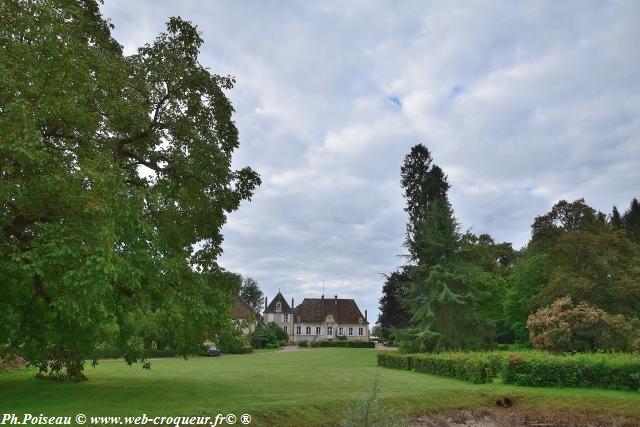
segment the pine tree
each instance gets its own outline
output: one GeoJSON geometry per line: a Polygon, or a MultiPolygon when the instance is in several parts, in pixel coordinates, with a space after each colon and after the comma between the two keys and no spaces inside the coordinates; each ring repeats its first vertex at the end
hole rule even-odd
{"type": "Polygon", "coordinates": [[[412,279],[405,305],[411,314],[411,327],[399,333],[398,342],[403,351],[436,351],[462,348],[477,349],[486,348],[493,338],[495,329],[492,323],[494,317],[485,309],[496,301],[496,290],[504,287],[494,275],[460,257],[461,236],[447,193],[449,186],[444,171],[434,164],[427,148],[420,144],[413,147],[402,168],[402,184],[407,202],[406,210],[409,216],[406,244],[409,250],[410,258],[416,265],[412,271],[412,279]]]}
{"type": "Polygon", "coordinates": [[[637,198],[634,198],[631,203],[629,209],[625,213],[623,218],[625,230],[629,239],[636,243],[640,243],[640,203],[637,198]]]}
{"type": "Polygon", "coordinates": [[[609,222],[612,227],[616,229],[624,229],[624,222],[622,217],[617,209],[618,208],[614,205],[612,210],[612,214],[610,215],[609,222]]]}
{"type": "Polygon", "coordinates": [[[421,144],[416,144],[405,158],[405,162],[401,169],[401,183],[406,201],[406,206],[405,210],[408,214],[408,219],[405,244],[408,249],[410,259],[415,262],[421,262],[418,252],[419,243],[418,228],[435,202],[444,206],[449,204],[447,192],[450,187],[442,170],[436,165],[432,165],[432,158],[428,148],[421,144]]]}

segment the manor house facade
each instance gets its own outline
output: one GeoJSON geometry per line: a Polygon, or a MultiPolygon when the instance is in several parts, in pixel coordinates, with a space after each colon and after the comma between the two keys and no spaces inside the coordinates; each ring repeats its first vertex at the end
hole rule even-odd
{"type": "Polygon", "coordinates": [[[369,326],[366,309],[364,317],[353,299],[340,299],[337,295],[333,298],[305,298],[301,304],[294,306],[294,299],[289,306],[283,295],[279,292],[270,303],[265,299],[264,323],[274,322],[279,325],[288,333],[290,341],[297,342],[304,340],[311,342],[326,340],[334,340],[344,336],[348,340],[369,341],[369,326]]]}

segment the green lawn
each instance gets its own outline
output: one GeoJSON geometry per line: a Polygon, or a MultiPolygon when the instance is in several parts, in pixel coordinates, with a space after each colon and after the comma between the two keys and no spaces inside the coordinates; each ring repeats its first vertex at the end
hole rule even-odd
{"type": "Polygon", "coordinates": [[[517,406],[525,408],[567,409],[640,417],[640,392],[609,391],[594,389],[550,389],[519,387],[497,384],[476,385],[414,372],[376,367],[376,351],[369,349],[323,348],[289,353],[278,351],[239,355],[224,355],[218,358],[158,359],[152,361],[152,370],[147,371],[138,366],[129,367],[120,361],[102,361],[97,368],[87,367],[88,381],[83,383],[58,383],[34,379],[34,370],[21,370],[0,373],[0,413],[43,413],[47,415],[74,415],[79,412],[88,415],[208,415],[220,413],[249,413],[253,418],[251,425],[269,424],[286,425],[334,425],[346,406],[369,391],[378,375],[382,400],[395,411],[411,415],[447,408],[490,406],[498,397],[510,396],[515,398],[517,406]]]}

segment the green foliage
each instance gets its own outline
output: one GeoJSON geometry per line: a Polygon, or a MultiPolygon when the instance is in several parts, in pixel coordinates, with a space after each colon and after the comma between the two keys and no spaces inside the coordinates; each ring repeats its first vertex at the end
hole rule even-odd
{"type": "Polygon", "coordinates": [[[436,165],[431,164],[433,160],[427,147],[421,144],[417,144],[411,148],[410,152],[405,158],[401,171],[401,184],[406,202],[405,210],[408,215],[407,231],[405,245],[408,249],[410,258],[414,261],[425,261],[419,247],[421,238],[418,234],[425,232],[419,230],[429,210],[433,209],[432,204],[437,201],[448,203],[447,196],[449,185],[443,171],[436,165]]]}
{"type": "Polygon", "coordinates": [[[199,49],[203,42],[195,26],[178,18],[171,18],[164,33],[129,57],[123,55],[95,1],[71,2],[52,0],[29,2],[11,0],[0,3],[0,149],[0,272],[0,342],[9,344],[9,351],[17,350],[46,377],[83,379],[84,360],[91,358],[98,343],[113,343],[129,364],[148,357],[140,317],[161,309],[179,355],[194,353],[205,338],[227,327],[231,290],[220,279],[216,258],[221,252],[222,230],[227,214],[237,209],[261,181],[249,167],[236,172],[230,168],[232,155],[239,143],[231,104],[223,91],[233,88],[234,79],[213,75],[198,62],[199,49]]]}
{"type": "Polygon", "coordinates": [[[622,315],[611,315],[584,302],[574,305],[569,296],[556,301],[550,306],[541,308],[529,317],[528,324],[530,340],[534,347],[554,352],[587,352],[600,350],[615,351],[627,351],[631,349],[632,342],[638,334],[634,329],[632,324],[622,315]]]}
{"type": "Polygon", "coordinates": [[[387,340],[393,339],[393,329],[406,328],[409,324],[411,316],[402,302],[407,296],[409,291],[409,287],[411,283],[410,268],[406,267],[385,276],[385,282],[382,289],[382,295],[379,301],[379,312],[378,323],[380,326],[380,335],[377,337],[387,340]]]}
{"type": "Polygon", "coordinates": [[[309,344],[307,340],[302,340],[298,341],[298,347],[302,348],[306,348],[309,347],[309,344]]]}
{"type": "Polygon", "coordinates": [[[243,279],[242,284],[240,288],[239,294],[242,299],[250,305],[252,306],[255,311],[259,312],[263,311],[262,310],[264,299],[264,295],[259,286],[257,281],[251,277],[247,277],[243,279]]]}
{"type": "Polygon", "coordinates": [[[312,347],[336,347],[359,348],[375,348],[375,342],[371,341],[346,341],[340,340],[342,341],[320,341],[314,342],[309,345],[312,347]]]}
{"type": "Polygon", "coordinates": [[[276,349],[280,347],[280,344],[277,342],[269,342],[264,345],[264,348],[269,349],[276,349]]]}
{"type": "Polygon", "coordinates": [[[255,331],[251,334],[251,343],[253,347],[258,349],[263,347],[270,348],[276,348],[274,347],[267,347],[267,344],[278,346],[282,343],[286,343],[288,340],[288,335],[279,325],[274,322],[272,322],[267,325],[258,324],[255,331]]]}
{"type": "Polygon", "coordinates": [[[515,265],[508,277],[508,287],[504,301],[504,306],[505,318],[515,332],[517,340],[520,344],[527,344],[529,341],[529,333],[527,327],[528,316],[534,311],[534,299],[540,292],[548,280],[545,270],[545,254],[528,254],[515,265]]]}
{"type": "Polygon", "coordinates": [[[242,329],[245,325],[241,323],[226,328],[217,335],[216,343],[221,352],[229,354],[243,354],[249,352],[246,348],[252,349],[253,347],[249,346],[245,337],[244,336],[242,329]]]}
{"type": "Polygon", "coordinates": [[[640,390],[640,359],[639,355],[619,354],[580,354],[568,356],[557,356],[535,352],[533,353],[513,354],[509,355],[503,373],[503,379],[505,383],[525,386],[548,387],[590,387],[625,390],[640,390]]]}
{"type": "Polygon", "coordinates": [[[640,244],[640,203],[637,198],[634,198],[631,203],[629,209],[625,211],[623,218],[624,229],[629,239],[634,242],[640,244]]]}
{"type": "Polygon", "coordinates": [[[392,352],[382,352],[377,355],[378,366],[410,370],[469,381],[475,383],[491,383],[501,370],[504,364],[505,354],[497,352],[469,352],[465,353],[455,352],[448,352],[436,354],[403,354],[392,352]]]}
{"type": "Polygon", "coordinates": [[[534,299],[533,309],[548,305],[560,298],[568,296],[577,303],[584,302],[612,314],[622,314],[629,317],[637,317],[640,312],[640,248],[632,243],[621,233],[611,228],[596,211],[585,204],[583,199],[570,203],[563,201],[558,202],[548,214],[536,218],[533,225],[533,236],[529,249],[535,253],[543,253],[545,257],[545,269],[548,273],[547,281],[539,293],[534,299]]]}
{"type": "Polygon", "coordinates": [[[616,206],[614,204],[612,211],[612,213],[609,218],[609,224],[615,229],[624,230],[624,221],[618,210],[616,206]]]}
{"type": "Polygon", "coordinates": [[[496,244],[491,237],[485,234],[478,236],[468,233],[461,236],[447,194],[449,187],[446,177],[440,168],[433,164],[429,151],[423,145],[416,145],[405,159],[401,172],[401,183],[404,190],[409,218],[406,243],[410,259],[418,265],[407,268],[409,285],[403,299],[404,307],[411,315],[409,328],[394,331],[394,337],[403,352],[469,349],[478,350],[490,348],[496,340],[499,321],[503,318],[502,301],[506,286],[504,276],[515,255],[509,243],[496,244]]]}
{"type": "Polygon", "coordinates": [[[423,354],[402,354],[395,352],[381,352],[377,354],[378,366],[383,367],[416,371],[478,383],[491,383],[495,377],[501,376],[505,383],[523,386],[548,387],[589,387],[624,390],[640,390],[640,354],[622,354],[598,353],[567,355],[560,356],[538,351],[515,352],[482,352],[423,354]]]}
{"type": "Polygon", "coordinates": [[[491,348],[495,340],[495,323],[501,314],[500,305],[495,302],[501,300],[501,296],[504,291],[504,280],[475,266],[459,263],[448,267],[437,265],[431,269],[426,277],[414,283],[410,294],[409,303],[414,314],[413,319],[415,326],[400,333],[398,337],[401,351],[405,352],[422,351],[440,351],[464,349],[477,350],[491,348]]]}
{"type": "Polygon", "coordinates": [[[268,326],[274,331],[276,338],[277,341],[286,343],[289,339],[289,335],[284,330],[281,326],[274,322],[271,322],[268,326]]]}
{"type": "MultiPolygon", "coordinates": [[[[533,235],[530,243],[508,277],[508,288],[504,305],[505,320],[509,323],[516,334],[518,343],[527,345],[529,338],[527,318],[537,310],[567,296],[577,303],[583,303],[614,316],[620,314],[632,320],[640,316],[640,248],[632,243],[620,229],[622,220],[616,208],[607,223],[603,215],[587,205],[581,198],[573,202],[559,201],[547,214],[537,217],[532,225],[533,235]]],[[[590,331],[584,330],[582,340],[592,341],[588,346],[575,343],[569,344],[585,350],[594,344],[595,337],[587,338],[597,330],[604,328],[594,326],[590,331]]],[[[622,348],[612,336],[610,341],[599,339],[599,349],[617,349],[622,348]]],[[[567,349],[564,344],[557,348],[567,349]]]]}

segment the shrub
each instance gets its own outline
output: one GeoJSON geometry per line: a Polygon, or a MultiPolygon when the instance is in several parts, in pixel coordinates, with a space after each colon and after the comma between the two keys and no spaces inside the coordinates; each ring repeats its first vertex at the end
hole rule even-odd
{"type": "Polygon", "coordinates": [[[383,407],[378,397],[379,392],[378,379],[376,379],[373,388],[369,394],[357,400],[354,405],[345,412],[340,423],[340,427],[402,427],[408,425],[408,420],[404,417],[391,413],[388,409],[383,407]]]}
{"type": "Polygon", "coordinates": [[[298,347],[304,348],[309,347],[309,345],[308,341],[304,340],[300,340],[298,343],[298,347]]]}
{"type": "Polygon", "coordinates": [[[177,353],[174,349],[154,349],[148,351],[148,357],[151,358],[167,358],[176,357],[177,353]]]}
{"type": "Polygon", "coordinates": [[[216,344],[222,353],[233,354],[242,354],[246,352],[245,349],[247,347],[247,343],[245,338],[242,332],[239,327],[233,327],[226,330],[218,335],[216,344]]]}
{"type": "Polygon", "coordinates": [[[282,327],[273,322],[266,325],[259,324],[251,336],[251,343],[254,348],[261,348],[265,347],[267,348],[275,348],[280,345],[286,345],[289,337],[282,327]],[[267,344],[277,346],[275,347],[271,346],[267,347],[267,344]]]}
{"type": "Polygon", "coordinates": [[[361,348],[375,348],[375,342],[371,341],[316,341],[318,342],[311,343],[311,347],[338,347],[361,348]]]}
{"type": "Polygon", "coordinates": [[[640,390],[640,357],[628,354],[581,354],[561,356],[534,352],[509,355],[503,371],[503,382],[511,384],[526,386],[557,387],[593,387],[609,389],[632,390],[640,390]]]}
{"type": "Polygon", "coordinates": [[[269,342],[264,345],[264,348],[269,349],[275,349],[280,347],[279,343],[277,342],[269,342]]]}
{"type": "Polygon", "coordinates": [[[476,383],[491,383],[502,369],[504,362],[505,354],[496,352],[480,352],[458,353],[454,352],[413,354],[402,354],[394,352],[378,353],[378,366],[410,370],[469,381],[476,383]]]}
{"type": "Polygon", "coordinates": [[[274,343],[278,341],[277,337],[275,333],[274,329],[267,326],[262,325],[258,325],[256,329],[251,336],[251,345],[255,348],[262,348],[268,343],[274,343]]]}
{"type": "Polygon", "coordinates": [[[633,328],[630,322],[622,315],[611,315],[600,309],[591,306],[583,302],[574,307],[570,297],[565,297],[557,300],[549,306],[540,309],[529,317],[527,324],[529,329],[530,341],[535,348],[543,349],[554,352],[586,352],[598,350],[626,351],[631,349],[633,337],[633,328]]]}
{"type": "Polygon", "coordinates": [[[289,338],[288,333],[284,331],[284,329],[279,325],[274,322],[272,322],[267,326],[273,330],[276,337],[276,340],[282,342],[282,341],[287,342],[289,338]]]}
{"type": "Polygon", "coordinates": [[[377,362],[378,366],[390,368],[411,370],[411,355],[406,355],[395,352],[387,351],[385,352],[381,352],[377,354],[377,362]]]}

